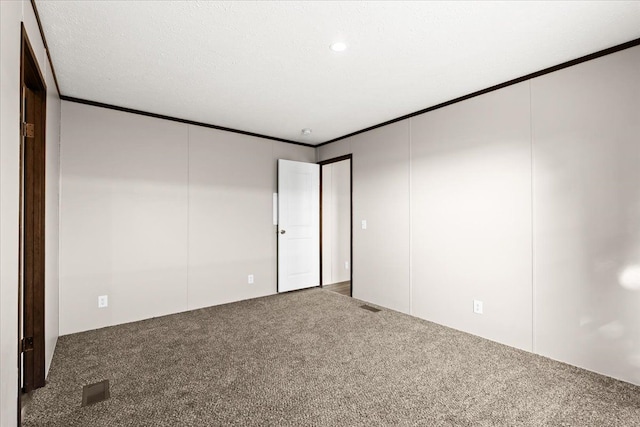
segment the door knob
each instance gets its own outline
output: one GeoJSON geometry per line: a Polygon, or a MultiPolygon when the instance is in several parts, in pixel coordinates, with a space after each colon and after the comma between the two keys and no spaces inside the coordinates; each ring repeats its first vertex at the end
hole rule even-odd
{"type": "Polygon", "coordinates": [[[285,230],[281,230],[280,233],[280,234],[284,234],[287,232],[285,230]]]}

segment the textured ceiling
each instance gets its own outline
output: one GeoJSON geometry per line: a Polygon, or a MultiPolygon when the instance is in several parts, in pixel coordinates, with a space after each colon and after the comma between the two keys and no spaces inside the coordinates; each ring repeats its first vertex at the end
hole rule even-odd
{"type": "Polygon", "coordinates": [[[545,2],[346,2],[287,2],[53,1],[36,1],[60,86],[63,95],[312,144],[316,144],[609,47],[640,37],[640,2],[591,1],[545,2]],[[336,54],[328,46],[337,39],[348,43],[348,50],[336,54]],[[301,135],[302,127],[314,130],[310,136],[301,135]]]}

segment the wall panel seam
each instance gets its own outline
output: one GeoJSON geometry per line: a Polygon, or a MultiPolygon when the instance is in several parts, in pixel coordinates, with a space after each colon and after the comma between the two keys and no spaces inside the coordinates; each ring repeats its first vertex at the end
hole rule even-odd
{"type": "MultiPolygon", "coordinates": [[[[62,148],[61,144],[63,127],[62,118],[63,101],[58,97],[60,106],[59,110],[58,149],[58,187],[57,191],[58,211],[58,222],[57,226],[58,238],[58,255],[57,259],[58,263],[57,267],[58,275],[57,277],[58,281],[58,338],[60,335],[60,325],[61,321],[60,316],[61,280],[60,281],[61,261],[62,248],[61,245],[61,240],[60,236],[62,235],[61,225],[62,213],[62,164],[61,162],[62,148]]],[[[54,349],[54,355],[55,353],[55,347],[54,349]]]]}
{"type": "Polygon", "coordinates": [[[413,256],[413,225],[412,202],[412,119],[409,117],[408,122],[408,186],[409,229],[409,303],[409,314],[413,316],[413,262],[412,264],[413,256]]]}
{"type": "Polygon", "coordinates": [[[530,179],[531,197],[530,195],[531,211],[531,311],[531,350],[534,354],[536,350],[535,332],[536,330],[536,298],[535,275],[535,246],[534,241],[535,237],[534,228],[534,199],[535,195],[534,186],[534,160],[533,137],[533,125],[532,102],[532,81],[530,78],[529,83],[529,110],[530,144],[530,179]]]}
{"type": "Polygon", "coordinates": [[[190,181],[190,125],[187,124],[187,170],[187,210],[186,214],[187,218],[186,243],[186,310],[190,310],[189,299],[189,288],[190,256],[190,194],[191,190],[190,181]]]}

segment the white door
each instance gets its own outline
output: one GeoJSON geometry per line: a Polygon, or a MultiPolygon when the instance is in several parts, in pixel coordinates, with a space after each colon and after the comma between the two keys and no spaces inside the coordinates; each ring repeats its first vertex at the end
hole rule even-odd
{"type": "Polygon", "coordinates": [[[312,287],[319,286],[319,165],[278,159],[278,292],[283,292],[312,287]]]}

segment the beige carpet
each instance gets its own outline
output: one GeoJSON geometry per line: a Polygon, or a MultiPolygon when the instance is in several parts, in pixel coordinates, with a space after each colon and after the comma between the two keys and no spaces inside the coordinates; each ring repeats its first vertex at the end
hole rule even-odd
{"type": "Polygon", "coordinates": [[[225,305],[62,337],[58,342],[47,386],[35,392],[24,422],[24,426],[476,426],[640,426],[640,387],[625,383],[388,310],[375,313],[360,308],[361,302],[329,291],[313,289],[225,305]],[[109,400],[81,408],[82,386],[106,379],[112,383],[109,400]]]}

